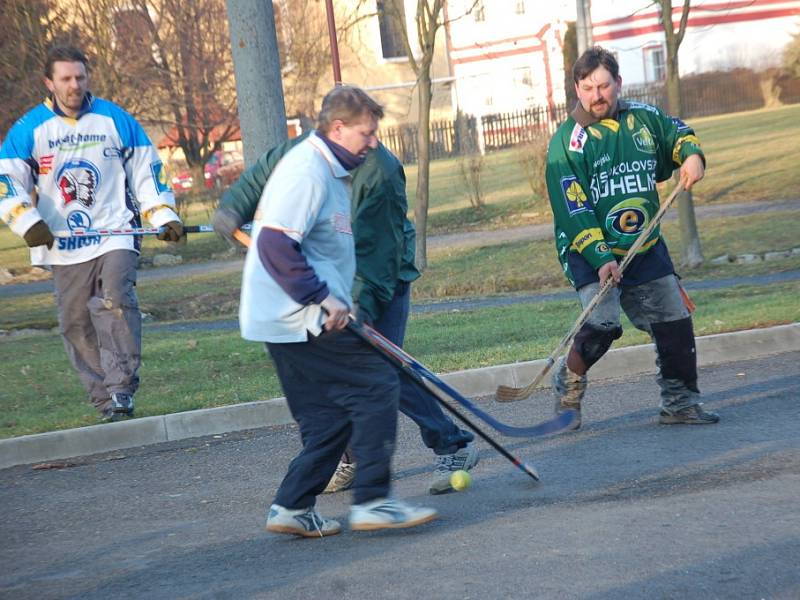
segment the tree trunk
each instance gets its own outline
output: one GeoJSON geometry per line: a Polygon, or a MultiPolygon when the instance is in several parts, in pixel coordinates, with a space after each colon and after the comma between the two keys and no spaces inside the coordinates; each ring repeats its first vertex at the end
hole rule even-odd
{"type": "MultiPolygon", "coordinates": [[[[692,194],[691,192],[682,191],[678,196],[677,200],[679,223],[683,248],[681,256],[681,264],[692,269],[703,264],[704,260],[696,220],[692,194]]],[[[679,173],[676,171],[673,179],[676,185],[679,180],[679,173]]]]}
{"type": "MultiPolygon", "coordinates": [[[[681,257],[681,264],[690,268],[700,266],[704,261],[699,234],[697,226],[692,194],[689,190],[680,193],[677,200],[679,221],[683,249],[681,257]]],[[[682,106],[678,59],[678,49],[674,35],[667,34],[667,70],[666,85],[668,113],[679,118],[682,113],[682,106]]],[[[676,186],[679,181],[679,175],[676,170],[674,180],[676,186]]]]}
{"type": "Polygon", "coordinates": [[[432,87],[429,69],[422,69],[418,78],[419,115],[418,140],[418,176],[414,212],[417,238],[416,251],[416,266],[422,272],[427,266],[427,219],[429,200],[430,143],[430,111],[432,96],[432,87]]]}

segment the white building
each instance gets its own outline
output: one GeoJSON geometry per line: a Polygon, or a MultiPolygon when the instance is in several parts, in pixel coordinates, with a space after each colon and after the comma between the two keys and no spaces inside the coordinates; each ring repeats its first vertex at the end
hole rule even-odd
{"type": "MultiPolygon", "coordinates": [[[[686,34],[679,51],[679,69],[682,76],[692,74],[743,67],[758,70],[779,64],[783,49],[794,33],[800,31],[800,0],[692,0],[686,34]]],[[[666,50],[664,34],[659,17],[660,7],[649,0],[594,0],[591,7],[593,42],[616,53],[624,83],[628,85],[647,83],[664,80],[666,70],[666,50]]],[[[676,31],[681,17],[682,3],[673,1],[673,20],[676,31]]]]}
{"type": "Polygon", "coordinates": [[[571,8],[574,15],[574,3],[560,0],[545,3],[541,0],[478,0],[449,0],[446,6],[447,18],[446,43],[451,75],[454,79],[453,92],[453,104],[463,112],[475,115],[516,111],[532,106],[552,105],[564,102],[563,37],[571,8]]]}

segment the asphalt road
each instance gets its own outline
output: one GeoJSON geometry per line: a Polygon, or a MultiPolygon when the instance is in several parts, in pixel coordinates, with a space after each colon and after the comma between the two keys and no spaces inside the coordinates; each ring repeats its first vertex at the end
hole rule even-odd
{"type": "MultiPolygon", "coordinates": [[[[344,533],[320,541],[264,533],[265,509],[299,444],[295,428],[287,426],[161,445],[73,460],[70,468],[38,470],[23,466],[0,471],[0,599],[99,598],[264,598],[295,599],[583,598],[592,599],[645,598],[750,598],[795,599],[800,597],[800,521],[797,509],[800,481],[799,416],[800,352],[754,361],[728,364],[700,371],[706,406],[721,413],[722,423],[712,426],[659,426],[656,421],[657,389],[652,377],[626,377],[592,387],[587,395],[583,430],[537,441],[500,439],[513,452],[537,466],[543,481],[536,485],[481,440],[481,461],[474,471],[474,485],[466,492],[431,498],[426,493],[432,456],[422,447],[414,427],[403,417],[395,462],[395,495],[439,508],[440,520],[406,532],[344,533]]],[[[521,404],[484,404],[497,417],[519,424],[545,419],[552,405],[544,392],[521,404]]],[[[324,515],[345,518],[349,493],[321,497],[317,504],[324,515]]]]}

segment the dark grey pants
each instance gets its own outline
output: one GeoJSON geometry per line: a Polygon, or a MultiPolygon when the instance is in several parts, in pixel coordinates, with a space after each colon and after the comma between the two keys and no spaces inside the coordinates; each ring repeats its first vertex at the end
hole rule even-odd
{"type": "MultiPolygon", "coordinates": [[[[660,370],[656,381],[661,389],[661,406],[676,411],[699,403],[700,395],[696,387],[696,358],[690,313],[682,298],[677,277],[673,274],[636,286],[623,286],[613,288],[596,307],[587,322],[602,330],[620,326],[620,308],[624,311],[634,326],[650,335],[657,344],[657,366],[660,370]],[[669,330],[669,324],[673,324],[679,335],[673,336],[673,345],[679,345],[678,352],[663,352],[663,344],[659,344],[660,331],[669,330]],[[689,374],[683,377],[672,376],[674,364],[677,355],[677,361],[684,363],[676,370],[689,374]]],[[[593,283],[579,288],[578,293],[584,309],[599,291],[599,283],[593,283]]]]}
{"type": "Polygon", "coordinates": [[[325,333],[301,343],[266,343],[272,357],[292,415],[298,424],[303,446],[301,451],[292,461],[275,497],[275,503],[291,510],[314,506],[316,496],[321,493],[329,481],[349,441],[357,467],[353,488],[353,503],[359,504],[390,495],[390,463],[394,450],[398,410],[399,384],[397,372],[356,336],[346,331],[325,333]]]}
{"type": "Polygon", "coordinates": [[[53,265],[53,272],[60,330],[68,356],[89,396],[93,405],[99,408],[106,403],[112,393],[135,393],[139,382],[138,371],[141,361],[141,316],[135,292],[137,253],[127,250],[118,250],[107,253],[87,262],[71,265],[53,265]]]}

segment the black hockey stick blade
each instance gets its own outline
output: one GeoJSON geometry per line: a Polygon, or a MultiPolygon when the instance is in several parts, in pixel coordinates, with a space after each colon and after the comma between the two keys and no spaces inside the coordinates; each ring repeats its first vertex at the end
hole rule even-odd
{"type": "Polygon", "coordinates": [[[571,428],[578,418],[577,411],[566,410],[550,419],[530,427],[515,427],[499,421],[480,408],[442,380],[415,359],[371,327],[351,320],[347,328],[364,340],[414,379],[419,381],[427,390],[438,396],[437,390],[445,394],[450,399],[461,405],[497,431],[509,437],[530,438],[554,434],[571,428]]]}

